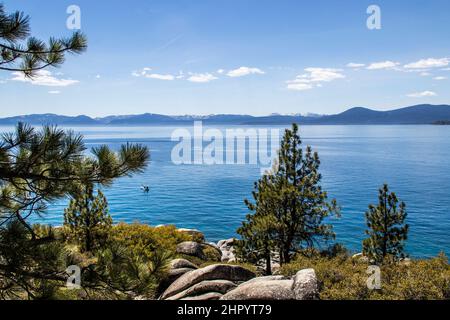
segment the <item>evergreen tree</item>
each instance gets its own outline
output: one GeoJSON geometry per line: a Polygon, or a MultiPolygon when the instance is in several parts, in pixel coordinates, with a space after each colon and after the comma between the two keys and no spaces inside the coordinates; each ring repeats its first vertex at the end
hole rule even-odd
{"type": "Polygon", "coordinates": [[[387,257],[397,260],[405,257],[404,250],[404,242],[407,238],[409,227],[405,222],[407,216],[405,203],[401,201],[400,205],[395,193],[390,193],[387,183],[379,191],[379,201],[377,206],[371,205],[366,213],[366,218],[368,229],[365,233],[370,237],[363,241],[363,254],[367,256],[370,260],[378,264],[383,263],[387,257]]]}
{"type": "Polygon", "coordinates": [[[241,227],[236,231],[241,237],[241,241],[238,241],[236,247],[237,256],[244,257],[246,261],[256,264],[261,260],[265,261],[265,270],[267,275],[272,274],[271,266],[272,258],[272,253],[276,248],[276,243],[274,240],[274,234],[276,226],[275,215],[273,214],[276,209],[276,205],[273,197],[275,190],[273,190],[273,184],[271,180],[272,176],[264,175],[259,181],[255,183],[255,189],[252,194],[255,202],[254,204],[248,200],[244,200],[249,209],[256,213],[247,216],[247,221],[243,222],[241,227]]]}
{"type": "Polygon", "coordinates": [[[68,208],[65,209],[64,216],[64,225],[69,231],[70,237],[81,244],[81,251],[87,251],[89,252],[103,246],[106,242],[108,236],[108,232],[112,226],[112,219],[108,212],[108,206],[107,199],[99,189],[95,197],[92,187],[88,185],[85,192],[77,197],[71,200],[68,208]]]}
{"type": "MultiPolygon", "coordinates": [[[[331,225],[324,223],[324,219],[331,214],[339,215],[339,209],[335,200],[328,202],[327,192],[323,191],[320,184],[321,176],[319,172],[320,161],[317,153],[313,153],[311,147],[307,147],[305,152],[301,146],[301,142],[298,132],[298,127],[295,123],[290,131],[286,129],[278,155],[277,167],[257,184],[254,194],[255,203],[251,204],[247,201],[250,210],[256,213],[248,216],[239,232],[242,236],[240,248],[255,248],[255,251],[264,251],[264,247],[275,248],[279,251],[281,265],[290,262],[293,254],[305,247],[311,247],[318,241],[325,241],[334,237],[331,225]]],[[[244,260],[249,257],[242,250],[244,260]]]]}
{"type": "Polygon", "coordinates": [[[64,62],[66,53],[78,54],[86,50],[87,46],[87,41],[85,36],[79,32],[74,33],[70,38],[64,39],[51,38],[48,44],[34,37],[30,37],[30,18],[22,12],[17,11],[11,14],[7,14],[4,9],[4,5],[0,3],[0,70],[18,72],[22,72],[29,77],[33,77],[38,71],[50,66],[58,67],[64,62]]]}

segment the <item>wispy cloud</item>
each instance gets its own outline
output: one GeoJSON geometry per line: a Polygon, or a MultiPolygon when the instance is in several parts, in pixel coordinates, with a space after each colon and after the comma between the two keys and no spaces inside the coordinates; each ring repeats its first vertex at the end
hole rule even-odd
{"type": "Polygon", "coordinates": [[[33,78],[28,78],[21,72],[12,72],[13,77],[9,80],[29,83],[33,85],[43,86],[58,87],[64,87],[72,85],[79,83],[79,80],[66,79],[58,78],[53,75],[50,71],[46,70],[38,70],[33,78]]]}
{"type": "Polygon", "coordinates": [[[132,76],[139,77],[143,77],[151,79],[163,80],[170,81],[175,80],[176,76],[169,74],[165,74],[151,73],[152,69],[150,68],[146,67],[139,71],[134,71],[132,72],[132,76]]]}
{"type": "Polygon", "coordinates": [[[244,66],[237,69],[229,71],[227,74],[227,76],[232,77],[240,77],[249,75],[254,74],[265,74],[265,72],[258,68],[256,68],[246,67],[244,66]]]}
{"type": "Polygon", "coordinates": [[[450,59],[448,58],[434,59],[436,58],[427,58],[429,59],[424,59],[411,63],[405,65],[404,68],[407,69],[427,69],[432,68],[445,67],[449,65],[450,61],[450,59]]]}
{"type": "Polygon", "coordinates": [[[147,78],[161,80],[171,81],[175,79],[175,77],[174,75],[166,74],[158,74],[154,73],[156,74],[146,74],[145,77],[147,78]]]}
{"type": "Polygon", "coordinates": [[[366,68],[369,70],[376,70],[391,69],[395,69],[401,63],[391,61],[387,60],[389,61],[385,61],[372,63],[366,68]]]}
{"type": "Polygon", "coordinates": [[[439,81],[448,79],[446,78],[448,77],[440,76],[436,76],[438,77],[434,77],[433,80],[438,80],[439,81]]]}
{"type": "Polygon", "coordinates": [[[416,98],[433,97],[438,95],[435,92],[431,91],[422,91],[424,92],[419,92],[413,93],[406,95],[409,97],[416,98]]]}
{"type": "Polygon", "coordinates": [[[50,94],[58,94],[62,93],[58,90],[52,90],[47,92],[50,94]]]}
{"type": "Polygon", "coordinates": [[[353,63],[349,63],[345,66],[347,67],[350,68],[356,68],[354,69],[365,67],[366,65],[362,63],[355,63],[351,62],[353,63]]]}
{"type": "Polygon", "coordinates": [[[345,75],[341,73],[342,71],[341,69],[327,68],[305,68],[306,73],[299,75],[293,80],[287,81],[287,89],[292,90],[301,91],[308,90],[312,89],[316,87],[321,87],[323,82],[330,82],[339,79],[345,78],[345,75]]]}
{"type": "Polygon", "coordinates": [[[188,81],[198,83],[205,83],[218,79],[218,78],[213,75],[209,73],[200,73],[198,74],[193,74],[188,78],[187,79],[188,81]]]}

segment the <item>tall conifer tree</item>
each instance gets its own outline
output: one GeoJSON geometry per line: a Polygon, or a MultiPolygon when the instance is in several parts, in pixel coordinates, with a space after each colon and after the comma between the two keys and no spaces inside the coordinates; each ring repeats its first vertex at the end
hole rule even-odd
{"type": "Polygon", "coordinates": [[[298,126],[294,124],[291,130],[287,129],[281,142],[281,146],[278,155],[278,164],[273,171],[257,183],[254,195],[255,203],[251,204],[246,200],[250,210],[256,213],[248,216],[239,232],[242,237],[240,246],[258,248],[260,252],[269,244],[278,251],[281,265],[290,262],[293,254],[306,247],[312,247],[319,241],[328,240],[335,237],[331,225],[324,223],[324,219],[331,214],[339,215],[339,209],[334,199],[329,203],[327,194],[320,185],[321,177],[319,171],[320,161],[317,153],[308,146],[304,152],[301,146],[301,140],[298,133],[298,126]],[[261,224],[270,226],[270,228],[260,228],[261,224]]]}
{"type": "Polygon", "coordinates": [[[69,207],[65,209],[64,218],[64,225],[69,229],[69,233],[81,246],[82,251],[87,251],[89,252],[105,244],[107,239],[108,233],[112,226],[112,219],[108,211],[108,204],[106,198],[100,190],[98,190],[97,195],[94,195],[92,186],[87,185],[85,192],[70,201],[69,207]]]}
{"type": "Polygon", "coordinates": [[[395,193],[390,193],[387,183],[379,191],[379,201],[377,206],[371,204],[366,214],[366,218],[368,229],[365,233],[370,237],[363,241],[363,253],[371,260],[379,264],[383,262],[388,256],[396,260],[405,257],[404,250],[404,242],[407,238],[409,227],[405,222],[407,216],[405,203],[401,201],[400,205],[395,193]]]}

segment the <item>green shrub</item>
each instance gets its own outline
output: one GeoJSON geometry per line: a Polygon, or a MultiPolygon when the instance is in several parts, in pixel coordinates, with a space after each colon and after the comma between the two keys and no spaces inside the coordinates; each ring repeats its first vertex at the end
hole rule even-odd
{"type": "Polygon", "coordinates": [[[295,261],[282,267],[281,273],[288,276],[294,275],[297,271],[307,268],[314,268],[320,283],[320,298],[327,300],[339,300],[343,299],[350,300],[413,300],[436,299],[450,299],[450,268],[447,258],[443,254],[433,259],[414,260],[382,265],[381,270],[381,280],[382,288],[378,290],[369,290],[366,283],[368,278],[367,269],[369,264],[344,255],[339,255],[335,257],[325,257],[318,255],[310,257],[298,255],[295,261]]]}
{"type": "Polygon", "coordinates": [[[133,224],[128,224],[122,223],[113,227],[111,231],[110,238],[114,241],[132,250],[137,254],[142,254],[150,257],[156,249],[161,248],[171,253],[175,254],[177,244],[186,241],[193,241],[193,236],[186,233],[177,231],[176,226],[170,226],[154,227],[147,225],[135,223],[133,224]]]}

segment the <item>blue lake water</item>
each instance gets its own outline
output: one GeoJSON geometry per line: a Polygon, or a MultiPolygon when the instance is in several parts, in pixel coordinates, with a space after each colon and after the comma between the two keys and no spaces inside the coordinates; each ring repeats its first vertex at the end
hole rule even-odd
{"type": "MultiPolygon", "coordinates": [[[[332,219],[337,236],[336,241],[344,244],[353,251],[360,251],[365,228],[364,214],[369,204],[377,202],[378,188],[386,181],[400,199],[406,202],[410,227],[410,233],[407,245],[408,254],[418,257],[433,256],[443,251],[450,255],[450,126],[305,126],[301,128],[302,141],[320,153],[324,189],[328,191],[330,198],[336,198],[342,207],[342,217],[338,220],[332,219]]],[[[117,149],[122,143],[131,142],[142,143],[150,148],[152,161],[147,170],[142,174],[120,179],[110,188],[104,190],[108,198],[111,213],[115,221],[148,223],[152,225],[171,224],[185,228],[194,228],[203,231],[208,240],[214,241],[235,236],[235,231],[248,212],[243,200],[250,197],[254,182],[259,178],[261,170],[257,165],[174,165],[171,160],[171,152],[176,143],[170,140],[174,127],[83,127],[73,129],[83,134],[88,147],[105,144],[117,149]],[[150,191],[147,195],[139,189],[142,184],[150,185],[150,191]]],[[[62,224],[63,210],[68,201],[62,201],[50,206],[47,214],[38,222],[58,225],[62,224]]],[[[0,131],[10,131],[11,128],[2,127],[0,131]]]]}

